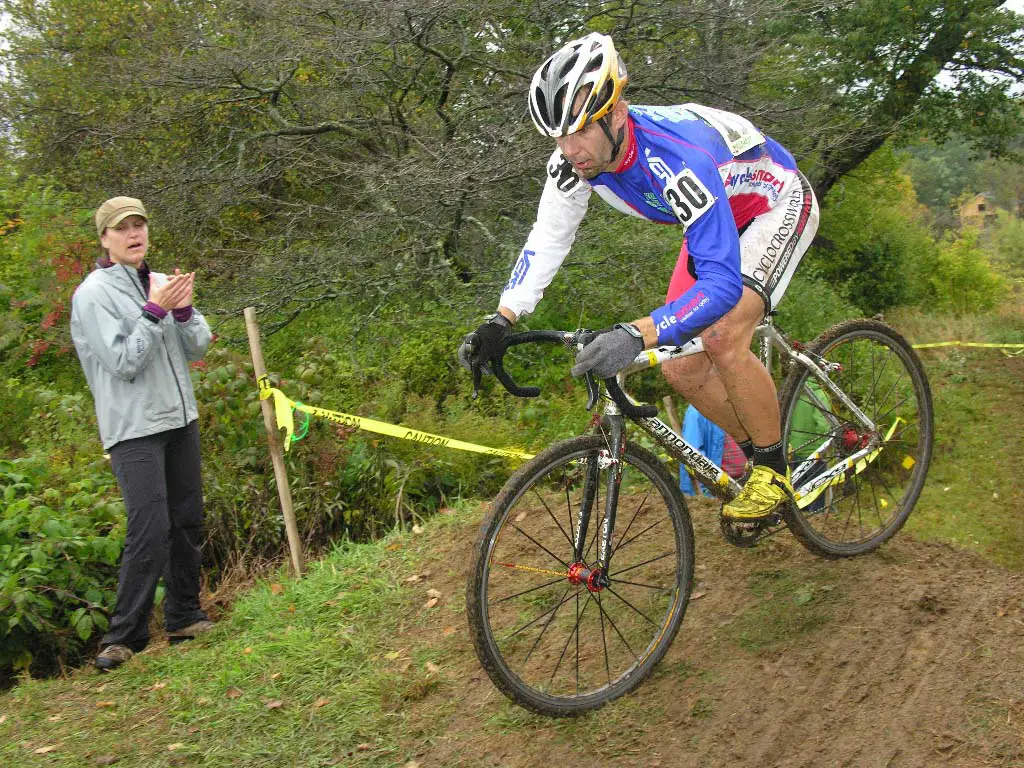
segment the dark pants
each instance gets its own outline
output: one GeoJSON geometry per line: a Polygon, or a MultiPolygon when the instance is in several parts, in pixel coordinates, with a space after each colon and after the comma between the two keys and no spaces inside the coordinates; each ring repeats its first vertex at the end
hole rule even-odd
{"type": "Polygon", "coordinates": [[[101,642],[102,646],[121,644],[139,652],[149,641],[149,620],[159,578],[163,576],[165,587],[164,615],[166,628],[170,632],[207,618],[199,603],[203,510],[199,432],[197,420],[184,427],[121,442],[110,448],[109,453],[127,511],[127,534],[121,561],[116,608],[108,631],[101,642]]]}

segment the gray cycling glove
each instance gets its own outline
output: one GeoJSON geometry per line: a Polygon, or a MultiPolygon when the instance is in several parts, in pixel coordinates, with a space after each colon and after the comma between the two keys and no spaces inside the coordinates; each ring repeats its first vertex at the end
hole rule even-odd
{"type": "Polygon", "coordinates": [[[575,364],[571,370],[572,376],[580,376],[588,372],[601,379],[611,378],[631,363],[644,348],[644,343],[641,332],[634,325],[621,323],[598,336],[578,353],[575,364]]]}

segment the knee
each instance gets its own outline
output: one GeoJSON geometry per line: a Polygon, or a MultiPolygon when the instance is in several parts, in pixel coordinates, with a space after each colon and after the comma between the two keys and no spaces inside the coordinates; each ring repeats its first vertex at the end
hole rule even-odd
{"type": "Polygon", "coordinates": [[[709,367],[707,355],[699,354],[689,356],[668,361],[661,366],[662,375],[668,384],[678,391],[685,391],[701,381],[706,375],[709,367]]]}
{"type": "Polygon", "coordinates": [[[703,336],[704,349],[713,364],[720,369],[728,369],[741,359],[745,358],[750,354],[749,345],[749,336],[736,333],[734,328],[726,326],[721,328],[713,328],[703,336]]]}

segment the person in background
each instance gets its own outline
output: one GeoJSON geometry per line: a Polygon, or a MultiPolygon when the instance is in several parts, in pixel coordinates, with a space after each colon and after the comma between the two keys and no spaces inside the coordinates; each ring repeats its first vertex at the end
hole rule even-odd
{"type": "Polygon", "coordinates": [[[115,197],[104,202],[95,213],[95,224],[104,254],[72,295],[71,336],[94,401],[102,446],[108,453],[127,511],[127,533],[120,566],[116,608],[94,664],[105,672],[120,666],[149,643],[149,622],[159,578],[165,583],[164,619],[171,643],[189,639],[214,627],[199,602],[203,511],[198,413],[188,363],[202,359],[213,336],[205,319],[192,305],[195,273],[166,275],[151,271],[145,260],[148,244],[148,215],[141,201],[128,197],[115,197]]]}
{"type": "MultiPolygon", "coordinates": [[[[691,403],[685,412],[682,433],[683,438],[720,467],[733,479],[740,480],[745,474],[747,459],[733,437],[703,415],[691,403]]],[[[685,494],[696,495],[695,485],[699,485],[690,475],[685,466],[680,465],[680,488],[685,494]]],[[[708,490],[701,485],[704,496],[711,496],[708,490]]]]}

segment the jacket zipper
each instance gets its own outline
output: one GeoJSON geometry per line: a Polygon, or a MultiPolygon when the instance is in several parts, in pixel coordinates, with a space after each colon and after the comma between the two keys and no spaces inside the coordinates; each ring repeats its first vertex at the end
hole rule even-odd
{"type": "MultiPolygon", "coordinates": [[[[182,408],[184,426],[188,426],[187,415],[187,409],[182,390],[175,371],[174,365],[169,352],[166,342],[164,342],[165,355],[167,359],[173,378],[175,382],[182,408]]],[[[144,299],[144,305],[148,298],[142,290],[141,285],[134,281],[125,266],[122,263],[121,266],[129,280],[144,299]]]]}

